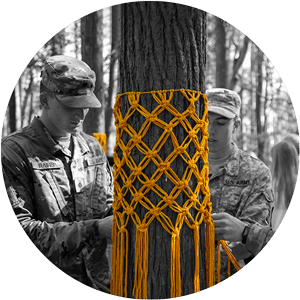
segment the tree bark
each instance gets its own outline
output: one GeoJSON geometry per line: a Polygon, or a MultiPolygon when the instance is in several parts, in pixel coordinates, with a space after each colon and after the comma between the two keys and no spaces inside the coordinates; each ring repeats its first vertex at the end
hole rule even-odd
{"type": "Polygon", "coordinates": [[[121,5],[116,5],[112,7],[112,23],[111,30],[112,28],[111,39],[111,51],[110,68],[109,81],[108,94],[108,98],[106,110],[105,115],[105,131],[107,135],[107,139],[109,139],[113,110],[112,105],[114,98],[115,100],[118,85],[117,78],[117,68],[116,68],[118,60],[119,55],[120,41],[120,25],[121,5]]]}
{"type": "MultiPolygon", "coordinates": [[[[163,2],[134,2],[122,5],[120,65],[120,93],[184,88],[204,92],[205,69],[206,63],[206,14],[199,10],[187,6],[163,2]]],[[[170,236],[155,218],[149,226],[148,293],[148,298],[169,298],[171,285],[170,274],[170,260],[171,240],[170,236]]],[[[182,295],[186,295],[194,292],[194,273],[195,259],[193,231],[184,224],[180,233],[182,295]]],[[[129,248],[127,288],[128,297],[133,297],[135,242],[135,227],[132,221],[128,226],[129,236],[129,248]]],[[[200,227],[200,262],[201,270],[200,275],[201,289],[206,288],[204,248],[204,223],[200,227]]],[[[151,150],[164,130],[152,124],[143,140],[151,150]]],[[[172,164],[172,170],[181,178],[186,167],[180,156],[172,164]]],[[[150,113],[156,106],[151,96],[144,95],[139,103],[150,113]]],[[[189,105],[186,101],[174,94],[172,103],[179,112],[183,112],[189,105]]],[[[138,132],[145,119],[141,114],[135,114],[129,124],[138,132]]],[[[169,138],[166,143],[160,151],[160,156],[164,161],[174,148],[169,138]]],[[[168,194],[174,186],[166,176],[162,176],[158,183],[168,194]]],[[[180,144],[184,139],[187,133],[178,125],[173,130],[180,144]]],[[[142,172],[150,178],[157,168],[154,163],[150,163],[142,172]]],[[[134,147],[131,154],[137,165],[143,159],[143,155],[134,147]]],[[[151,191],[146,195],[155,206],[161,200],[157,194],[151,191]]],[[[163,111],[158,117],[168,123],[173,118],[169,112],[163,111]]],[[[204,106],[203,102],[197,101],[195,105],[198,116],[202,117],[204,106]]],[[[174,224],[177,213],[166,207],[164,212],[169,216],[174,224]]],[[[129,103],[125,100],[121,105],[121,112],[125,115],[129,108],[129,103]]],[[[186,200],[186,195],[180,195],[175,201],[181,206],[186,200]]],[[[136,212],[142,217],[145,213],[145,208],[137,207],[136,212]]],[[[188,184],[193,189],[197,184],[194,177],[188,184]]],[[[117,146],[116,150],[117,156],[122,157],[122,153],[117,146]]],[[[125,146],[131,137],[123,136],[125,146]]],[[[141,187],[141,183],[135,182],[135,187],[138,191],[141,187]]],[[[202,165],[201,161],[198,166],[201,171],[202,165]]],[[[191,147],[191,153],[196,150],[191,147]]]]}
{"type": "Polygon", "coordinates": [[[105,133],[105,104],[103,92],[103,23],[103,10],[99,10],[92,13],[86,16],[81,19],[81,27],[82,49],[82,60],[87,63],[90,67],[96,74],[96,81],[95,88],[94,92],[97,97],[101,103],[101,108],[96,108],[90,109],[88,114],[85,120],[83,125],[83,129],[86,133],[90,134],[95,133],[105,133]]]}
{"type": "Polygon", "coordinates": [[[255,112],[256,112],[257,134],[258,154],[258,158],[263,159],[264,145],[264,136],[262,118],[262,111],[261,113],[262,106],[263,84],[263,74],[262,70],[263,60],[263,54],[261,50],[257,48],[257,68],[256,87],[257,85],[256,92],[256,108],[255,112]]]}
{"type": "Polygon", "coordinates": [[[15,131],[16,131],[16,102],[15,89],[14,89],[10,98],[9,105],[9,125],[10,131],[11,133],[15,131]]]}
{"type": "Polygon", "coordinates": [[[250,133],[251,131],[250,137],[251,141],[249,143],[248,147],[257,154],[256,150],[257,148],[256,127],[256,120],[255,105],[256,85],[256,78],[255,80],[256,68],[257,68],[256,63],[257,56],[256,53],[256,46],[252,42],[251,47],[251,63],[250,70],[251,68],[250,79],[250,100],[249,104],[250,110],[250,118],[251,124],[250,133]]]}
{"type": "Polygon", "coordinates": [[[214,17],[215,23],[215,41],[216,63],[216,87],[221,88],[227,88],[228,82],[228,68],[226,56],[227,49],[226,44],[226,32],[223,20],[217,17],[214,17]]]}
{"type": "Polygon", "coordinates": [[[246,36],[245,35],[242,48],[240,49],[238,57],[235,58],[233,62],[233,66],[230,83],[229,84],[229,89],[234,90],[235,87],[238,81],[237,74],[245,59],[247,53],[249,41],[249,38],[246,36]]]}
{"type": "MultiPolygon", "coordinates": [[[[24,122],[26,121],[25,114],[26,116],[26,111],[29,107],[29,112],[28,119],[29,117],[30,118],[31,102],[30,99],[32,96],[34,80],[32,72],[32,70],[29,70],[29,84],[27,89],[25,89],[25,93],[23,102],[21,106],[21,117],[22,115],[21,122],[21,128],[25,127],[24,126],[24,122]],[[29,103],[30,101],[30,104],[27,103],[29,103]]],[[[30,121],[30,120],[29,118],[29,123],[30,121]]]]}

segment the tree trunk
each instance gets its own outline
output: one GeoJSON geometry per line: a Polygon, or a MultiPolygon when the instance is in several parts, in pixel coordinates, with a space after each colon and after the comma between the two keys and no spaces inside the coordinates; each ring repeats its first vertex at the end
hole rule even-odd
{"type": "Polygon", "coordinates": [[[34,80],[32,72],[32,70],[30,70],[29,73],[29,84],[27,89],[25,89],[25,94],[23,102],[21,106],[21,117],[22,115],[21,122],[21,128],[25,127],[24,126],[24,122],[26,122],[26,117],[25,119],[26,113],[26,111],[29,107],[29,112],[31,109],[30,102],[31,104],[30,98],[32,97],[34,80]]]}
{"type": "Polygon", "coordinates": [[[226,32],[223,20],[217,17],[214,17],[215,25],[215,42],[216,64],[216,87],[221,88],[227,88],[228,82],[228,66],[226,56],[227,49],[226,44],[226,32]]]}
{"type": "Polygon", "coordinates": [[[235,87],[238,81],[237,74],[245,59],[247,52],[248,48],[249,40],[247,36],[245,36],[244,39],[242,48],[239,51],[239,55],[235,58],[233,62],[233,66],[230,83],[229,84],[229,89],[234,90],[235,87]]]}
{"type": "Polygon", "coordinates": [[[50,50],[51,56],[56,55],[62,55],[65,47],[65,29],[64,29],[62,30],[51,38],[47,43],[48,46],[50,46],[50,50]]]}
{"type": "Polygon", "coordinates": [[[263,87],[263,74],[262,70],[263,60],[263,54],[261,50],[257,48],[257,68],[256,87],[257,85],[256,92],[256,108],[255,112],[256,112],[257,134],[258,154],[258,158],[263,159],[264,145],[264,136],[262,120],[262,114],[261,110],[262,106],[261,101],[262,103],[263,87]]]}
{"type": "Polygon", "coordinates": [[[14,89],[10,98],[9,105],[9,125],[10,131],[11,133],[15,131],[16,131],[16,102],[15,89],[14,89]]]}
{"type": "Polygon", "coordinates": [[[257,147],[256,128],[256,123],[255,106],[256,86],[256,82],[255,78],[256,72],[256,61],[257,57],[256,52],[256,46],[252,42],[251,47],[251,64],[250,69],[251,67],[250,80],[250,102],[249,100],[251,126],[250,129],[251,134],[250,135],[250,141],[247,146],[248,148],[249,149],[253,151],[257,154],[257,150],[256,152],[257,147]]]}
{"type": "Polygon", "coordinates": [[[75,56],[78,60],[80,52],[80,50],[81,43],[80,42],[80,20],[78,20],[74,22],[74,45],[75,51],[74,49],[75,55],[75,56]]]}
{"type": "Polygon", "coordinates": [[[96,81],[95,88],[94,92],[97,97],[101,103],[101,108],[96,108],[90,109],[88,114],[85,120],[83,125],[83,129],[86,133],[90,134],[95,133],[105,133],[105,104],[103,92],[103,10],[99,10],[92,13],[86,16],[81,19],[82,54],[82,60],[87,63],[90,67],[96,74],[96,81]]]}
{"type": "Polygon", "coordinates": [[[110,68],[109,83],[108,94],[108,98],[105,116],[105,131],[107,135],[107,139],[109,139],[113,111],[112,104],[116,96],[117,88],[117,68],[116,68],[119,55],[120,41],[120,21],[121,5],[116,5],[112,7],[112,28],[111,26],[112,31],[111,36],[112,36],[111,41],[111,51],[110,68]]]}
{"type": "MultiPolygon", "coordinates": [[[[163,2],[135,2],[122,5],[122,10],[120,64],[120,93],[133,91],[142,92],[183,88],[193,90],[204,91],[206,56],[206,14],[199,10],[187,6],[163,2]]],[[[149,247],[147,287],[148,287],[147,298],[169,298],[171,294],[170,262],[171,242],[171,236],[156,219],[149,226],[149,247]]],[[[194,292],[194,281],[195,255],[193,231],[184,223],[180,233],[181,286],[183,296],[194,292]]],[[[133,290],[135,271],[135,226],[131,220],[128,224],[129,236],[127,286],[127,297],[134,297],[133,290]]],[[[201,289],[206,288],[205,262],[204,251],[204,223],[200,227],[200,281],[201,289]]],[[[149,149],[153,148],[164,130],[152,124],[143,140],[149,149]]],[[[186,111],[188,103],[175,92],[171,104],[180,112],[186,111]]],[[[157,105],[150,95],[145,94],[140,99],[140,104],[149,112],[153,111],[157,105]]],[[[138,133],[146,118],[136,112],[132,117],[129,125],[138,133]]],[[[186,165],[179,155],[171,165],[178,177],[182,178],[186,165]]],[[[175,185],[164,175],[156,182],[166,193],[170,193],[175,185]]],[[[170,137],[159,152],[160,157],[165,161],[174,148],[170,137]]],[[[177,126],[172,130],[181,144],[187,135],[181,126],[177,126]]],[[[150,179],[158,167],[152,161],[142,172],[150,179]]],[[[134,147],[130,153],[137,166],[145,156],[134,147]]],[[[151,189],[146,196],[155,207],[162,199],[151,189]]],[[[158,118],[169,124],[173,116],[166,110],[160,113],[158,118]]],[[[196,111],[199,117],[203,116],[204,104],[200,101],[195,101],[196,111]]],[[[178,214],[168,207],[163,210],[174,223],[178,214]]],[[[121,101],[121,111],[123,116],[128,112],[129,106],[128,101],[121,101]]],[[[181,206],[187,201],[185,193],[181,193],[175,201],[181,206]]],[[[146,211],[144,207],[137,205],[136,210],[142,220],[146,211]]],[[[197,184],[196,179],[192,177],[188,185],[194,190],[197,184]]],[[[130,141],[130,136],[124,134],[122,138],[125,145],[130,141]]],[[[133,185],[137,191],[143,186],[136,180],[133,185]]],[[[117,144],[115,155],[122,157],[122,152],[117,144]]],[[[189,150],[192,158],[196,148],[191,146],[189,150]]],[[[203,168],[203,163],[198,162],[199,171],[203,168]]],[[[131,201],[131,195],[127,195],[126,201],[131,201]]],[[[128,168],[124,165],[124,171],[129,172],[128,168]]],[[[197,137],[201,141],[201,133],[197,137]]]]}

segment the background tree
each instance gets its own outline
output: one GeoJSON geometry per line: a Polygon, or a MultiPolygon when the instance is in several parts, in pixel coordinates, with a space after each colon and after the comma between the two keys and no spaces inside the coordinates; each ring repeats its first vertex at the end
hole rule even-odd
{"type": "Polygon", "coordinates": [[[227,56],[226,37],[225,22],[221,19],[217,17],[214,17],[215,29],[214,28],[215,38],[215,49],[216,71],[216,87],[225,88],[228,86],[228,73],[227,56]]]}
{"type": "Polygon", "coordinates": [[[212,20],[214,24],[214,34],[215,44],[216,78],[215,87],[227,88],[233,90],[234,90],[237,83],[239,79],[239,71],[243,63],[246,56],[249,42],[248,38],[242,34],[236,29],[223,20],[217,17],[213,17],[212,20]]]}
{"type": "Polygon", "coordinates": [[[107,140],[110,141],[110,135],[112,131],[113,108],[115,98],[117,93],[118,83],[118,64],[120,43],[121,27],[120,29],[121,5],[116,5],[111,7],[111,48],[110,55],[109,78],[109,82],[107,100],[105,116],[105,131],[107,136],[107,140]]]}
{"type": "Polygon", "coordinates": [[[263,105],[262,107],[263,86],[263,74],[262,70],[263,60],[263,54],[258,48],[256,62],[257,63],[256,90],[256,108],[255,112],[256,117],[257,139],[258,150],[257,154],[259,158],[263,158],[264,146],[264,128],[262,118],[264,115],[263,116],[262,111],[263,105]]]}
{"type": "Polygon", "coordinates": [[[9,123],[10,131],[12,132],[16,131],[16,96],[15,89],[14,89],[10,99],[8,108],[9,112],[9,123]]]}
{"type": "MultiPolygon", "coordinates": [[[[163,2],[135,2],[122,5],[121,43],[120,62],[120,93],[132,91],[146,91],[184,88],[193,90],[204,91],[206,56],[206,21],[204,12],[187,6],[163,2]]],[[[155,218],[150,225],[149,232],[149,245],[148,298],[170,298],[170,258],[171,240],[170,236],[155,218]]],[[[195,256],[193,231],[185,224],[181,231],[181,263],[182,295],[194,293],[194,276],[195,256]]],[[[135,230],[132,220],[127,227],[129,234],[129,249],[127,287],[128,297],[132,297],[134,278],[135,230]]],[[[151,125],[143,141],[151,150],[163,132],[160,128],[151,125]]],[[[200,241],[201,289],[205,288],[204,233],[204,224],[202,224],[200,241]]],[[[179,156],[172,164],[172,168],[181,179],[186,166],[183,161],[179,156]]],[[[159,153],[163,161],[174,150],[170,137],[159,153]]],[[[172,190],[175,185],[164,175],[157,183],[168,193],[172,190]]],[[[178,111],[183,112],[189,105],[175,94],[172,103],[178,111]]],[[[138,132],[144,121],[144,116],[136,114],[130,125],[138,132]]],[[[144,97],[140,102],[142,106],[150,112],[156,107],[149,97],[144,97]]],[[[134,147],[131,152],[131,156],[138,165],[144,156],[134,147]]],[[[185,131],[179,126],[172,130],[179,140],[183,141],[186,135],[185,131]]],[[[157,194],[150,190],[146,195],[155,206],[161,200],[157,194]]],[[[142,171],[150,178],[157,168],[153,162],[142,171]]],[[[174,117],[164,110],[158,117],[168,123],[174,117]]],[[[166,207],[164,212],[171,218],[174,225],[177,213],[166,207]]],[[[200,118],[203,112],[203,103],[196,103],[196,110],[200,118]]],[[[181,195],[176,198],[176,202],[181,206],[186,200],[186,195],[181,195]]],[[[129,108],[127,101],[121,104],[122,116],[129,108]]],[[[136,212],[142,216],[145,212],[142,206],[137,206],[136,212]]],[[[196,182],[194,177],[189,183],[191,188],[195,187],[196,182]]],[[[131,137],[125,136],[123,141],[125,146],[131,137]]],[[[140,182],[134,182],[137,190],[141,189],[140,182]]],[[[117,147],[117,154],[121,157],[122,151],[117,147]]],[[[200,171],[203,165],[199,164],[200,171]]],[[[191,153],[195,150],[190,148],[191,153]]]]}
{"type": "Polygon", "coordinates": [[[82,60],[86,62],[96,74],[96,80],[94,93],[101,102],[101,108],[96,108],[90,109],[88,114],[84,122],[83,127],[84,131],[89,134],[93,134],[95,132],[105,133],[105,104],[103,90],[103,10],[99,10],[92,13],[86,16],[81,19],[81,36],[82,44],[81,48],[82,56],[82,60]]]}

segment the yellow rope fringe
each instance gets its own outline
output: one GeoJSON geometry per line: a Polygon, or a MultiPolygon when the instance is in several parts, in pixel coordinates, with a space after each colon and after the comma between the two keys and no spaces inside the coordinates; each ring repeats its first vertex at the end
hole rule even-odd
{"type": "Polygon", "coordinates": [[[114,200],[113,205],[114,213],[112,236],[112,259],[111,294],[127,297],[128,245],[128,236],[127,225],[130,218],[136,227],[134,285],[132,293],[137,298],[147,299],[148,251],[149,247],[148,230],[150,224],[155,218],[161,225],[171,236],[171,264],[170,268],[171,288],[171,297],[181,296],[180,231],[185,222],[194,233],[195,264],[194,275],[194,292],[200,291],[199,229],[200,223],[205,222],[206,226],[205,241],[205,250],[207,287],[213,286],[215,282],[214,224],[211,215],[211,206],[208,182],[208,152],[207,139],[208,113],[206,96],[200,92],[181,89],[179,90],[169,90],[145,92],[130,92],[117,95],[114,112],[116,129],[116,144],[114,154],[114,200]],[[146,134],[151,124],[155,125],[165,130],[151,150],[143,141],[143,138],[146,134]],[[190,102],[189,107],[181,114],[171,103],[174,93],[179,93],[190,102]],[[152,112],[148,112],[145,108],[140,105],[140,97],[145,94],[151,94],[158,105],[152,112]],[[171,169],[171,164],[179,155],[185,162],[187,166],[182,179],[171,169]],[[145,121],[137,133],[128,122],[133,114],[138,112],[145,117],[145,121]],[[158,154],[169,137],[172,141],[174,150],[164,161],[158,154]],[[156,183],[163,174],[174,184],[173,190],[168,194],[156,183]],[[187,134],[183,142],[180,145],[172,129],[179,124],[184,128],[187,134]],[[201,120],[195,112],[195,102],[202,96],[204,103],[204,112],[201,120]],[[157,117],[165,109],[175,117],[168,124],[157,117]],[[174,225],[171,220],[163,211],[167,206],[179,214],[174,225]],[[143,171],[151,161],[158,167],[149,179],[143,171]],[[145,156],[137,165],[131,156],[133,147],[145,156]],[[150,190],[154,192],[160,197],[161,201],[155,206],[146,195],[150,190]],[[124,96],[128,100],[130,107],[124,117],[121,112],[121,100],[124,96]],[[135,211],[137,204],[142,205],[147,211],[142,221],[135,211]],[[175,200],[182,192],[187,196],[188,200],[181,206],[175,200]],[[197,185],[194,191],[189,187],[189,182],[192,176],[196,177],[197,185]],[[186,149],[192,142],[196,150],[191,157],[186,149]],[[122,139],[124,133],[130,136],[129,142],[125,145],[122,139]],[[141,183],[141,187],[138,191],[133,184],[136,179],[141,183]],[[198,169],[197,163],[200,158],[204,163],[202,170],[198,169]],[[191,207],[198,212],[194,218],[190,213],[191,207]],[[118,146],[122,152],[121,159],[116,152],[118,146]],[[124,165],[131,170],[129,176],[124,169],[124,165]],[[203,197],[202,204],[198,199],[201,191],[203,197]],[[197,135],[200,130],[202,139],[200,143],[197,135]],[[195,124],[193,128],[188,119],[192,119],[195,124]],[[131,196],[132,200],[127,202],[125,196],[131,196]]]}

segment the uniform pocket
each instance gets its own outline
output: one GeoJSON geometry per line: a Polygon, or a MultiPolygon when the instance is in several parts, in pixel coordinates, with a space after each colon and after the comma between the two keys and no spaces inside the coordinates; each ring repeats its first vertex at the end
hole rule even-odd
{"type": "Polygon", "coordinates": [[[37,205],[38,209],[37,213],[44,216],[49,219],[56,219],[61,214],[66,217],[69,213],[69,210],[67,206],[67,203],[63,194],[60,186],[56,178],[56,176],[62,177],[61,181],[66,181],[66,179],[63,180],[64,175],[63,168],[63,163],[60,161],[52,160],[42,161],[38,161],[32,160],[31,163],[35,176],[36,177],[34,181],[35,187],[35,194],[37,201],[37,205]]]}
{"type": "Polygon", "coordinates": [[[106,202],[107,176],[106,165],[107,164],[103,163],[95,166],[95,178],[90,198],[91,207],[101,214],[105,212],[106,208],[106,202]]]}
{"type": "Polygon", "coordinates": [[[88,194],[86,194],[87,208],[92,213],[94,218],[101,218],[105,212],[107,207],[106,203],[107,187],[107,173],[106,158],[101,156],[102,157],[96,157],[86,160],[84,164],[89,184],[88,194]]]}

